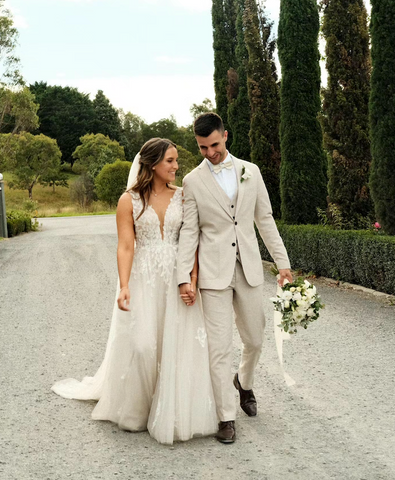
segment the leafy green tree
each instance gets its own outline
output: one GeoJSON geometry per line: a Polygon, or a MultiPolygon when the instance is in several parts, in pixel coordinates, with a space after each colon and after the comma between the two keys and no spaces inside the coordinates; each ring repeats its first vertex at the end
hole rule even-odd
{"type": "Polygon", "coordinates": [[[92,132],[95,117],[95,113],[92,102],[87,94],[80,93],[76,88],[56,86],[49,86],[44,82],[37,82],[29,87],[31,92],[35,95],[37,102],[40,106],[38,113],[40,121],[40,126],[37,132],[48,136],[57,140],[60,149],[62,153],[62,161],[73,165],[74,159],[72,155],[80,141],[80,137],[92,132]]]}
{"type": "Polygon", "coordinates": [[[39,107],[35,102],[35,98],[34,96],[27,87],[21,88],[14,90],[8,88],[0,87],[0,133],[11,133],[15,134],[24,131],[31,131],[37,129],[39,124],[39,120],[37,113],[39,107]]]}
{"type": "Polygon", "coordinates": [[[368,184],[371,159],[370,149],[368,104],[369,104],[371,65],[369,47],[369,35],[367,23],[367,13],[363,0],[321,0],[324,10],[322,31],[326,41],[326,65],[328,73],[328,86],[323,91],[323,111],[322,122],[324,133],[324,146],[328,153],[329,202],[337,206],[344,222],[343,227],[354,228],[362,228],[366,222],[366,216],[372,215],[373,206],[370,198],[368,184]]]}
{"type": "Polygon", "coordinates": [[[138,116],[130,112],[125,113],[121,109],[119,113],[121,124],[121,128],[122,130],[120,144],[124,147],[126,160],[132,162],[135,156],[140,150],[143,144],[143,137],[142,126],[144,125],[144,121],[138,116]]]}
{"type": "Polygon", "coordinates": [[[15,50],[17,46],[18,32],[14,25],[13,18],[11,12],[6,8],[4,0],[0,0],[0,63],[1,67],[0,76],[0,87],[15,86],[22,86],[24,83],[22,76],[19,70],[20,62],[19,58],[15,56],[15,50]]]}
{"type": "Polygon", "coordinates": [[[236,7],[235,0],[213,0],[212,5],[213,44],[214,56],[214,84],[216,99],[216,112],[220,115],[229,134],[229,144],[232,144],[232,133],[228,121],[228,99],[227,92],[228,78],[227,76],[229,68],[234,67],[236,63],[235,56],[236,42],[237,38],[236,31],[236,7]]]}
{"type": "Polygon", "coordinates": [[[203,158],[200,153],[195,137],[193,129],[193,123],[185,127],[179,127],[179,145],[186,149],[186,150],[190,152],[197,157],[198,160],[203,158]]]}
{"type": "Polygon", "coordinates": [[[98,199],[106,203],[111,207],[116,206],[120,196],[125,192],[131,166],[131,162],[118,160],[114,163],[105,165],[96,178],[95,181],[96,192],[98,199]]]}
{"type": "Polygon", "coordinates": [[[326,161],[323,150],[323,142],[321,126],[317,118],[321,108],[320,89],[320,74],[318,42],[319,24],[318,6],[315,0],[281,0],[278,36],[278,49],[282,73],[280,96],[281,104],[281,115],[280,128],[281,150],[280,183],[282,220],[290,224],[305,224],[318,222],[317,208],[325,209],[327,192],[326,161]]]}
{"type": "Polygon", "coordinates": [[[371,0],[372,7],[371,18],[372,65],[373,67],[371,81],[370,112],[372,159],[370,182],[371,192],[374,202],[377,219],[387,234],[395,235],[395,47],[395,3],[391,0],[371,0]]]}
{"type": "Polygon", "coordinates": [[[177,145],[178,157],[178,162],[179,168],[176,174],[176,185],[182,186],[182,181],[184,177],[198,165],[199,161],[197,157],[187,150],[179,145],[177,145]]]}
{"type": "Polygon", "coordinates": [[[237,157],[244,159],[249,160],[251,151],[249,137],[251,112],[250,103],[248,96],[247,79],[248,52],[245,40],[245,29],[243,19],[245,8],[245,0],[237,0],[237,17],[236,22],[237,42],[235,52],[235,68],[228,69],[228,84],[227,88],[228,102],[228,120],[232,134],[232,142],[230,145],[230,151],[237,157]]]}
{"type": "Polygon", "coordinates": [[[59,169],[60,165],[61,153],[55,140],[41,134],[36,136],[25,132],[16,135],[8,134],[2,134],[2,141],[10,141],[12,145],[12,150],[6,160],[7,168],[14,175],[14,180],[8,183],[8,187],[28,191],[31,200],[34,186],[43,178],[55,170],[59,169]]]}
{"type": "Polygon", "coordinates": [[[190,108],[190,112],[194,120],[200,115],[203,113],[212,112],[216,111],[215,110],[214,106],[209,98],[205,98],[202,102],[201,104],[193,104],[190,108]]]}
{"type": "Polygon", "coordinates": [[[44,186],[52,187],[54,194],[55,192],[55,187],[64,187],[69,188],[68,181],[68,177],[66,173],[61,170],[60,166],[40,177],[39,183],[44,186]]]}
{"type": "Polygon", "coordinates": [[[143,143],[154,137],[166,138],[173,141],[175,143],[180,143],[180,139],[182,142],[182,137],[180,133],[179,128],[175,119],[172,115],[168,118],[165,118],[153,123],[149,124],[142,124],[143,143]]]}
{"type": "Polygon", "coordinates": [[[100,133],[108,137],[113,140],[120,141],[121,139],[121,123],[118,111],[113,106],[101,89],[97,93],[95,98],[92,103],[95,115],[92,130],[93,133],[100,133]]]}
{"type": "Polygon", "coordinates": [[[82,166],[86,169],[87,174],[91,176],[94,180],[106,164],[113,163],[117,160],[125,160],[124,148],[117,142],[110,139],[102,134],[88,134],[80,138],[82,144],[78,146],[73,153],[73,158],[82,166]]]}
{"type": "Polygon", "coordinates": [[[281,212],[281,203],[279,189],[279,177],[281,156],[280,151],[279,126],[280,118],[280,103],[276,69],[273,57],[275,42],[271,37],[272,23],[268,21],[264,10],[258,6],[256,0],[245,0],[244,22],[245,30],[245,41],[248,52],[247,75],[248,94],[251,111],[250,131],[249,135],[251,147],[251,161],[259,166],[270,196],[274,216],[279,219],[281,212]]]}

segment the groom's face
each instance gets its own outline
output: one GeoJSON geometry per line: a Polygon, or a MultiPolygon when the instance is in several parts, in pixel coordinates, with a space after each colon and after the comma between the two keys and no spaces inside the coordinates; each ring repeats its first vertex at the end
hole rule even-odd
{"type": "Polygon", "coordinates": [[[226,144],[228,133],[227,131],[223,132],[217,131],[219,130],[215,130],[207,137],[196,136],[196,138],[201,154],[210,161],[214,165],[221,163],[225,158],[227,154],[226,144]]]}

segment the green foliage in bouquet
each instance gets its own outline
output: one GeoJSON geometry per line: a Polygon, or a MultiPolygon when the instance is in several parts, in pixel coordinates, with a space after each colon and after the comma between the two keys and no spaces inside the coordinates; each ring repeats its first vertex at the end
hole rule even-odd
{"type": "Polygon", "coordinates": [[[317,294],[316,287],[305,280],[299,278],[293,282],[285,284],[282,288],[281,294],[270,299],[274,304],[274,308],[282,314],[282,318],[281,322],[278,326],[286,332],[292,334],[297,333],[297,328],[300,327],[307,329],[308,325],[319,318],[319,310],[324,308],[319,295],[317,294]]]}

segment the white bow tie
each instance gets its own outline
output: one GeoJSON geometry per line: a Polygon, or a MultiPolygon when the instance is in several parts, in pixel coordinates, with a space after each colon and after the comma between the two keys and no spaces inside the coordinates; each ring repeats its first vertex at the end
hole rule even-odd
{"type": "Polygon", "coordinates": [[[212,165],[214,174],[217,174],[223,170],[221,169],[229,169],[229,170],[233,168],[233,164],[230,160],[229,162],[217,164],[218,165],[212,165]]]}

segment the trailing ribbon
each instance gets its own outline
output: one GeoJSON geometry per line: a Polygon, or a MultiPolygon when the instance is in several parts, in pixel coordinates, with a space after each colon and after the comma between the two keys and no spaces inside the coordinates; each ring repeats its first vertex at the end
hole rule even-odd
{"type": "MultiPolygon", "coordinates": [[[[274,331],[277,353],[279,358],[280,368],[287,386],[291,386],[296,383],[289,374],[285,372],[283,364],[283,340],[289,340],[290,334],[282,330],[277,326],[281,323],[282,317],[281,312],[274,310],[274,331]]],[[[280,296],[282,291],[281,287],[277,284],[277,295],[280,296]]],[[[284,283],[289,283],[286,279],[284,283]]],[[[279,276],[277,276],[278,281],[279,276]]]]}

